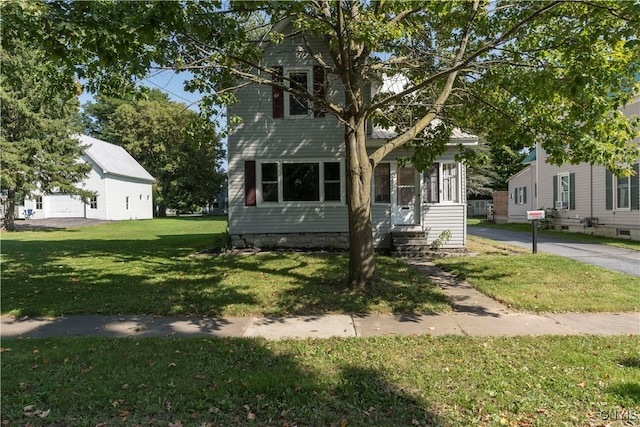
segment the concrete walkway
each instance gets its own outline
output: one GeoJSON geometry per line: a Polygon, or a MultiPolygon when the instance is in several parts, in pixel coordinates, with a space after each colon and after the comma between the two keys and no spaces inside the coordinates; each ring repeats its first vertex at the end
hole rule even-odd
{"type": "Polygon", "coordinates": [[[93,315],[65,316],[51,319],[39,318],[16,319],[8,316],[0,316],[0,337],[5,338],[31,338],[89,336],[116,337],[174,337],[181,336],[258,337],[270,339],[301,338],[356,337],[402,335],[461,335],[484,336],[551,335],[571,335],[590,334],[599,335],[640,334],[640,313],[603,313],[583,314],[577,313],[536,315],[510,312],[507,307],[482,294],[466,283],[434,266],[431,262],[424,260],[407,260],[441,287],[453,302],[453,311],[445,314],[351,314],[295,316],[278,318],[240,317],[224,318],[164,317],[140,315],[107,316],[93,315]]]}

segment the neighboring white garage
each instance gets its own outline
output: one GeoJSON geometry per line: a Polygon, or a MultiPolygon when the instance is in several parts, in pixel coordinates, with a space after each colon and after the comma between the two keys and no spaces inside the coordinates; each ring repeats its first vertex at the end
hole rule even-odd
{"type": "Polygon", "coordinates": [[[64,218],[79,217],[106,220],[147,219],[153,217],[152,186],[155,180],[128,152],[121,147],[101,140],[84,135],[78,135],[79,142],[87,147],[80,160],[93,166],[87,177],[81,185],[83,189],[96,193],[95,197],[87,203],[82,202],[78,197],[66,194],[55,194],[38,196],[30,200],[25,200],[24,211],[29,212],[33,218],[64,218]]]}

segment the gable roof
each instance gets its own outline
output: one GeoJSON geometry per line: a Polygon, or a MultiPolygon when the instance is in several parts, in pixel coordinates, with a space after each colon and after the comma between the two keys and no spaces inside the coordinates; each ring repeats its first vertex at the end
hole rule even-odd
{"type": "Polygon", "coordinates": [[[521,164],[530,164],[536,162],[537,158],[536,151],[536,147],[532,148],[527,156],[522,160],[521,164]]]}
{"type": "Polygon", "coordinates": [[[154,182],[155,180],[124,148],[83,134],[74,136],[82,145],[87,147],[84,150],[85,155],[91,159],[104,173],[154,182]]]}

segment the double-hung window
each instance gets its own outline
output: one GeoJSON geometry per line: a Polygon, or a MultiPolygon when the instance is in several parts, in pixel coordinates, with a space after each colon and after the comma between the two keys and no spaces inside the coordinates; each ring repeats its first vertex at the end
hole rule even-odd
{"type": "Polygon", "coordinates": [[[570,174],[567,173],[558,175],[558,181],[559,185],[558,192],[558,198],[556,201],[556,208],[560,208],[565,209],[569,207],[570,197],[570,174]]]}
{"type": "Polygon", "coordinates": [[[525,187],[518,187],[516,188],[515,189],[515,204],[521,205],[527,203],[527,188],[525,187]]]}
{"type": "Polygon", "coordinates": [[[41,196],[37,196],[36,199],[36,209],[41,210],[43,209],[43,197],[41,196]]]}
{"type": "Polygon", "coordinates": [[[461,192],[460,171],[460,163],[436,163],[426,171],[424,175],[425,190],[424,199],[425,203],[457,203],[461,201],[460,196],[461,192]]]}
{"type": "Polygon", "coordinates": [[[342,174],[340,162],[328,161],[302,161],[298,162],[280,161],[267,161],[260,163],[260,187],[261,195],[259,199],[261,203],[294,202],[342,202],[342,174]]]}
{"type": "Polygon", "coordinates": [[[459,202],[459,184],[458,163],[443,163],[442,166],[442,202],[459,202]]]}
{"type": "Polygon", "coordinates": [[[616,176],[610,171],[606,169],[605,182],[605,196],[606,210],[636,210],[640,209],[640,165],[637,163],[633,165],[633,174],[630,176],[616,176]]]}
{"type": "Polygon", "coordinates": [[[390,173],[391,167],[390,163],[379,163],[374,170],[374,203],[391,203],[391,178],[390,173]]]}
{"type": "Polygon", "coordinates": [[[615,177],[615,190],[616,209],[630,209],[630,197],[631,193],[630,188],[630,180],[628,176],[624,176],[622,177],[615,177]]]}
{"type": "MultiPolygon", "coordinates": [[[[288,71],[287,75],[288,79],[288,86],[292,89],[303,92],[312,93],[312,85],[313,81],[310,69],[293,69],[288,71]]],[[[310,110],[310,106],[307,100],[288,92],[285,96],[285,110],[288,117],[294,117],[307,116],[310,110]]]]}
{"type": "Polygon", "coordinates": [[[91,197],[90,202],[90,209],[97,209],[98,207],[97,195],[96,197],[95,195],[91,197]]]}

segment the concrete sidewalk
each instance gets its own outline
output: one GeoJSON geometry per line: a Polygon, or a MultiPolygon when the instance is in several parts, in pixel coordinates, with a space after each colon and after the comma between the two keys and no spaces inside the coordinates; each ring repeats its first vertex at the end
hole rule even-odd
{"type": "Polygon", "coordinates": [[[85,336],[120,337],[161,337],[194,336],[239,337],[263,337],[269,339],[302,338],[359,337],[402,335],[434,335],[510,336],[527,335],[574,335],[587,334],[601,335],[640,334],[640,313],[576,313],[536,315],[524,313],[512,313],[503,305],[477,291],[465,282],[439,269],[427,260],[406,260],[440,286],[453,302],[453,312],[442,314],[400,314],[392,315],[370,314],[351,314],[296,316],[276,318],[242,317],[223,318],[163,317],[139,315],[115,316],[88,315],[68,316],[53,319],[35,318],[15,319],[8,316],[0,316],[0,337],[5,338],[31,338],[85,336]]]}

